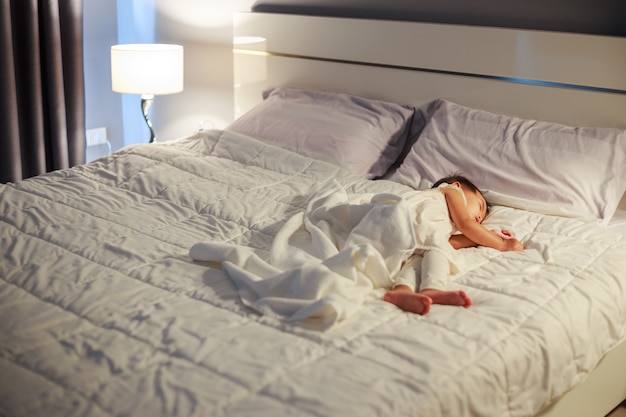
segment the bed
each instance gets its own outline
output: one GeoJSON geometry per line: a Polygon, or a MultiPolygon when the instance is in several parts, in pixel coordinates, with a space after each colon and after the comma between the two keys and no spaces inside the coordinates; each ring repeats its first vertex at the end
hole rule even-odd
{"type": "MultiPolygon", "coordinates": [[[[235,18],[235,121],[223,130],[209,130],[168,142],[131,146],[91,163],[0,187],[0,415],[13,416],[207,416],[572,416],[604,416],[626,398],[626,242],[623,194],[626,187],[626,40],[609,37],[431,24],[241,12],[235,18]],[[521,252],[498,252],[484,247],[463,250],[464,266],[451,285],[467,292],[475,303],[470,309],[435,305],[428,315],[407,314],[381,299],[386,283],[363,279],[362,270],[347,272],[359,285],[340,287],[321,274],[318,281],[328,284],[311,297],[305,279],[278,296],[274,289],[300,281],[254,281],[247,273],[272,279],[276,259],[305,278],[312,275],[280,250],[286,231],[302,232],[303,218],[318,226],[316,215],[348,201],[367,204],[411,194],[453,167],[473,175],[493,205],[486,226],[511,229],[527,248],[521,252]]],[[[364,259],[364,271],[372,258],[351,251],[349,259],[364,259]]],[[[388,234],[375,231],[374,235],[394,246],[388,234]]],[[[365,229],[378,228],[380,217],[365,229]]]]}

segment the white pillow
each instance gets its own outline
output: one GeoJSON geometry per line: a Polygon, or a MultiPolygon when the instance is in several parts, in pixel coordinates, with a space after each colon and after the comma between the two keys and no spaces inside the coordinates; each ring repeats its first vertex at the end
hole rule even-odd
{"type": "Polygon", "coordinates": [[[383,101],[367,99],[342,93],[328,92],[282,87],[264,93],[265,100],[229,125],[224,129],[249,136],[303,154],[335,163],[367,179],[382,176],[398,158],[403,150],[409,136],[413,136],[412,123],[416,108],[383,101]]]}
{"type": "Polygon", "coordinates": [[[544,203],[557,204],[566,211],[576,213],[581,216],[598,219],[605,225],[612,217],[626,188],[626,131],[609,128],[578,128],[552,123],[517,118],[469,108],[444,100],[437,100],[429,106],[427,124],[400,167],[390,179],[416,187],[422,180],[435,181],[442,177],[456,173],[464,174],[480,188],[544,203]]]}

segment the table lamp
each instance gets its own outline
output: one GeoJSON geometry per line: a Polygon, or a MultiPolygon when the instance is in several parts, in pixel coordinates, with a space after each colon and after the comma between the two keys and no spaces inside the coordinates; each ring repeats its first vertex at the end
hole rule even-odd
{"type": "Polygon", "coordinates": [[[150,143],[156,142],[156,134],[149,117],[149,111],[155,95],[178,93],[183,90],[183,46],[168,44],[124,44],[111,46],[111,59],[112,91],[120,93],[141,94],[141,108],[146,123],[150,130],[150,143]]]}

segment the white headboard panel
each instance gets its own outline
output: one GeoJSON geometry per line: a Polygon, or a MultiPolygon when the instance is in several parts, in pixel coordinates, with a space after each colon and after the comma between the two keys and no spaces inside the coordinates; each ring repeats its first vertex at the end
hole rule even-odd
{"type": "Polygon", "coordinates": [[[234,35],[235,95],[235,116],[241,115],[261,100],[261,92],[268,88],[284,85],[340,91],[421,106],[437,98],[446,98],[464,105],[516,116],[583,126],[626,127],[626,38],[590,35],[453,25],[256,13],[238,13],[235,17],[234,35]]]}

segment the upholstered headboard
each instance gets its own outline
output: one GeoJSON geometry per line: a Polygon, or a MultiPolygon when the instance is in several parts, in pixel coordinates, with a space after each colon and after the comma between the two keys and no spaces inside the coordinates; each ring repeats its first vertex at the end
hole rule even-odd
{"type": "Polygon", "coordinates": [[[261,100],[261,92],[269,88],[286,85],[346,92],[420,107],[438,98],[444,98],[466,105],[499,113],[578,126],[626,127],[626,38],[472,26],[259,13],[238,13],[235,19],[235,44],[234,48],[236,117],[246,111],[261,100]]]}

